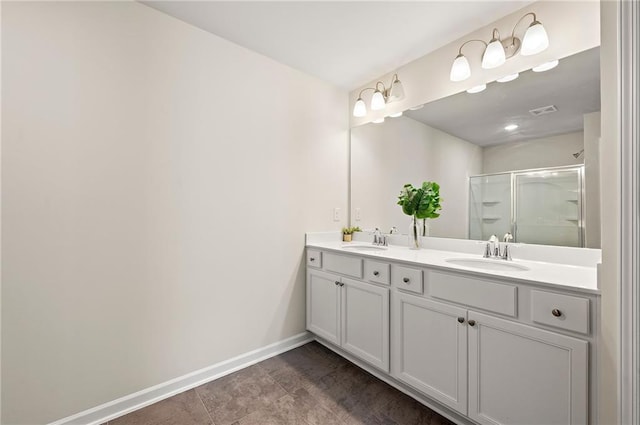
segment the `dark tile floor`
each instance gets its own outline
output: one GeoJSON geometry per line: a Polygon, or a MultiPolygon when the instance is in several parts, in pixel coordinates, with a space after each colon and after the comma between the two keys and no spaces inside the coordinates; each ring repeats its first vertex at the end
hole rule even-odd
{"type": "Polygon", "coordinates": [[[107,425],[319,425],[354,425],[358,424],[375,425],[453,425],[451,422],[339,356],[315,341],[219,379],[111,421],[107,425]]]}

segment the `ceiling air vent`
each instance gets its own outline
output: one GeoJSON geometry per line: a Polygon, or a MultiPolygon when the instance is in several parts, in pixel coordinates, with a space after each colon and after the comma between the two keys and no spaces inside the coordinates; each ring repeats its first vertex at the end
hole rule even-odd
{"type": "Polygon", "coordinates": [[[533,109],[528,112],[534,116],[539,116],[551,113],[557,112],[558,110],[555,105],[551,105],[547,106],[541,107],[534,109],[533,109]]]}

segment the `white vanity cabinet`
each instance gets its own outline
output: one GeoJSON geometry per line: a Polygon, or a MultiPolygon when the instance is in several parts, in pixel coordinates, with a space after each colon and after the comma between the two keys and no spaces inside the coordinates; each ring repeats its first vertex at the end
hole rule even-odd
{"type": "Polygon", "coordinates": [[[321,271],[312,270],[307,273],[307,329],[330,342],[340,345],[340,277],[321,271]]]}
{"type": "Polygon", "coordinates": [[[469,405],[468,416],[480,424],[569,424],[576,425],[588,423],[588,342],[575,338],[471,311],[468,313],[469,405]]]}
{"type": "MultiPolygon", "coordinates": [[[[392,292],[392,376],[432,398],[481,424],[552,424],[575,425],[588,423],[588,341],[552,332],[459,306],[399,291],[392,292]]],[[[502,303],[495,304],[482,297],[471,300],[466,290],[458,295],[469,304],[476,304],[502,311],[506,315],[515,314],[513,294],[517,293],[515,286],[499,284],[494,288],[489,287],[489,282],[478,278],[478,285],[506,294],[502,303]]],[[[461,276],[457,283],[455,274],[425,271],[427,295],[432,292],[441,296],[445,293],[453,299],[459,297],[453,292],[443,291],[436,282],[441,283],[441,275],[445,275],[452,288],[472,284],[473,278],[461,276]]],[[[551,318],[553,309],[549,307],[547,313],[551,318]]]]}
{"type": "Polygon", "coordinates": [[[567,425],[594,424],[597,417],[596,364],[599,299],[597,294],[489,275],[421,265],[414,262],[375,259],[353,255],[337,258],[335,251],[314,252],[313,258],[322,258],[323,268],[309,265],[307,269],[307,328],[320,338],[386,372],[391,382],[419,395],[432,408],[454,411],[462,422],[485,425],[542,424],[567,425]],[[328,264],[334,272],[326,272],[324,264],[328,264]]]}
{"type": "MultiPolygon", "coordinates": [[[[343,276],[335,272],[330,272],[308,268],[307,277],[307,329],[317,335],[385,372],[389,372],[389,288],[343,276]]],[[[329,255],[324,256],[325,264],[333,265],[333,269],[351,275],[358,275],[357,261],[360,261],[360,270],[362,270],[362,259],[355,259],[351,257],[333,258],[329,255]]],[[[376,277],[382,273],[378,272],[376,277]]]]}
{"type": "Polygon", "coordinates": [[[466,310],[453,306],[400,292],[393,292],[392,364],[391,371],[393,376],[425,394],[463,414],[467,412],[467,339],[466,310]]]}

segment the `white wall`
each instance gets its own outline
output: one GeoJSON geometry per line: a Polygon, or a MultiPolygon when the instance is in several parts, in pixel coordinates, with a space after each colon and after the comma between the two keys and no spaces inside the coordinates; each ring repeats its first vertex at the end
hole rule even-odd
{"type": "Polygon", "coordinates": [[[468,227],[468,210],[469,176],[481,173],[481,148],[468,142],[406,117],[387,119],[383,124],[369,124],[351,129],[351,185],[352,223],[365,229],[379,227],[386,233],[395,225],[401,233],[408,233],[410,220],[396,203],[403,184],[410,183],[417,187],[424,181],[435,181],[439,183],[442,209],[440,218],[428,220],[431,236],[458,238],[466,238],[468,227]],[[361,221],[355,218],[355,208],[361,210],[361,221]]]}
{"type": "Polygon", "coordinates": [[[584,140],[583,131],[564,134],[521,142],[517,142],[486,147],[483,150],[483,174],[495,173],[509,171],[561,166],[578,165],[583,163],[583,157],[576,158],[572,155],[583,148],[584,140]]]}
{"type": "Polygon", "coordinates": [[[347,209],[348,161],[347,93],[135,2],[3,3],[2,24],[2,108],[3,112],[2,145],[2,387],[3,424],[38,424],[58,419],[304,331],[304,231],[337,229],[347,222],[332,222],[332,207],[347,209]]]}
{"type": "Polygon", "coordinates": [[[599,343],[598,358],[599,417],[597,423],[603,425],[620,424],[619,407],[620,393],[619,389],[620,347],[620,213],[620,136],[618,124],[619,116],[619,31],[617,11],[618,1],[604,1],[600,3],[602,23],[601,68],[601,132],[600,167],[602,171],[600,178],[601,188],[601,212],[602,231],[601,235],[602,255],[602,263],[599,282],[602,296],[601,315],[601,337],[599,343]]]}

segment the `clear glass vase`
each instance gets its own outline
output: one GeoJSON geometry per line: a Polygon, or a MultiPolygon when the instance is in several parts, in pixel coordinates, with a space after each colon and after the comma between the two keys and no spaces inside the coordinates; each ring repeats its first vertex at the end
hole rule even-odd
{"type": "Polygon", "coordinates": [[[408,235],[408,244],[410,249],[420,249],[422,241],[421,237],[423,232],[424,226],[423,220],[417,218],[413,216],[410,223],[408,235]]]}

